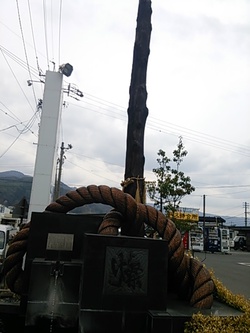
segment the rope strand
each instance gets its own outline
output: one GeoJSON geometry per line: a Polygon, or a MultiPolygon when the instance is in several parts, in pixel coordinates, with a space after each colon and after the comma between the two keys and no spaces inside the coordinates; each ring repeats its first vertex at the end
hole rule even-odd
{"type": "MultiPolygon", "coordinates": [[[[106,215],[99,228],[99,233],[106,234],[118,235],[120,227],[123,229],[123,233],[128,236],[132,236],[140,235],[142,229],[145,223],[155,229],[163,239],[165,239],[168,243],[169,280],[173,289],[180,297],[189,301],[191,306],[198,308],[211,308],[213,301],[214,284],[208,270],[197,260],[186,255],[184,249],[180,233],[173,222],[167,218],[159,211],[152,207],[136,202],[134,198],[128,194],[118,189],[104,186],[89,185],[91,186],[78,188],[77,190],[69,192],[64,196],[59,197],[56,201],[50,204],[44,211],[58,213],[66,213],[74,208],[87,204],[94,203],[103,203],[116,208],[106,215]]],[[[27,273],[21,269],[21,261],[26,251],[28,242],[29,224],[27,224],[16,236],[9,247],[4,265],[4,273],[6,277],[6,282],[9,288],[15,293],[20,294],[27,292],[27,273]]]]}

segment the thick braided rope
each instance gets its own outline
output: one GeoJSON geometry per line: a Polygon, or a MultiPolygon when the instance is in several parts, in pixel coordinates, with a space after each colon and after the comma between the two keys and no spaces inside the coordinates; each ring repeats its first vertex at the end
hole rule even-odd
{"type": "MultiPolygon", "coordinates": [[[[140,230],[143,223],[148,224],[156,230],[162,238],[167,240],[169,249],[169,265],[170,275],[175,284],[176,289],[183,298],[189,299],[192,306],[200,308],[208,308],[212,307],[214,286],[213,282],[209,273],[200,262],[185,255],[180,233],[176,228],[173,222],[165,217],[163,214],[152,207],[141,204],[136,204],[135,200],[129,195],[117,189],[104,186],[98,186],[92,185],[87,187],[83,187],[68,193],[58,199],[47,207],[45,211],[66,213],[76,207],[91,203],[103,203],[114,207],[116,210],[107,214],[99,229],[99,233],[117,235],[120,227],[126,225],[126,231],[131,235],[135,235],[140,230]]],[[[22,251],[17,251],[21,244],[17,243],[17,245],[11,245],[7,254],[6,277],[6,281],[10,289],[20,294],[20,288],[22,277],[18,260],[25,249],[22,242],[22,251]]],[[[18,242],[22,238],[19,234],[18,242]]],[[[13,244],[17,241],[14,238],[13,244]]],[[[22,239],[23,243],[26,240],[22,239]]]]}
{"type": "Polygon", "coordinates": [[[4,266],[3,266],[6,283],[10,290],[18,294],[22,294],[24,289],[26,289],[27,283],[27,278],[22,268],[22,264],[23,258],[27,250],[27,246],[29,231],[30,223],[27,223],[15,236],[12,241],[8,249],[4,263],[4,266]]]}
{"type": "Polygon", "coordinates": [[[176,290],[178,290],[178,294],[184,298],[189,299],[192,306],[199,308],[211,308],[213,302],[214,284],[208,271],[199,261],[186,255],[185,252],[180,232],[172,221],[168,219],[159,211],[150,206],[138,204],[138,214],[142,220],[156,230],[163,239],[167,240],[168,244],[169,274],[172,278],[176,290]]]}
{"type": "Polygon", "coordinates": [[[99,234],[108,235],[118,235],[119,233],[119,229],[123,226],[124,222],[124,218],[122,214],[115,210],[111,210],[110,212],[105,215],[103,220],[100,226],[99,227],[98,232],[99,234]]]}

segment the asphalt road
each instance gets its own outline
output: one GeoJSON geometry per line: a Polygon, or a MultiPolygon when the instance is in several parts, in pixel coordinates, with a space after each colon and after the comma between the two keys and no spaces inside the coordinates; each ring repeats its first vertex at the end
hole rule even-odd
{"type": "Polygon", "coordinates": [[[194,256],[204,263],[208,269],[213,269],[215,275],[223,284],[228,289],[235,294],[243,295],[250,300],[250,252],[234,251],[233,249],[230,254],[212,253],[195,252],[194,256]]]}

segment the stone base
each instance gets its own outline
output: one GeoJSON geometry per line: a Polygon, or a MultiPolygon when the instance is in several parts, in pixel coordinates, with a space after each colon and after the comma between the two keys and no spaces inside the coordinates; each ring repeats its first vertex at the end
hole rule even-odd
{"type": "Polygon", "coordinates": [[[168,306],[165,311],[151,310],[143,313],[114,311],[108,311],[86,310],[82,311],[80,315],[80,323],[81,323],[79,331],[81,333],[109,333],[113,332],[120,333],[184,333],[185,323],[190,320],[193,314],[197,313],[201,313],[205,315],[212,315],[221,317],[234,316],[239,316],[244,313],[215,300],[211,309],[197,309],[193,308],[186,302],[180,301],[174,294],[168,297],[168,306]]]}
{"type": "Polygon", "coordinates": [[[172,333],[180,333],[184,332],[185,323],[191,320],[192,315],[198,313],[202,313],[203,315],[225,317],[229,316],[231,317],[235,316],[239,316],[243,314],[242,312],[224,304],[214,300],[213,305],[211,309],[196,309],[192,307],[186,302],[181,301],[174,296],[169,299],[169,305],[166,311],[160,311],[148,310],[148,333],[161,333],[165,332],[172,333]]]}
{"type": "MultiPolygon", "coordinates": [[[[186,302],[181,301],[174,296],[170,296],[168,302],[168,306],[166,311],[150,310],[146,312],[132,312],[110,311],[85,310],[80,313],[79,328],[70,329],[61,329],[57,332],[65,333],[67,332],[78,333],[112,333],[110,332],[120,333],[183,333],[185,323],[191,319],[192,315],[199,312],[205,315],[212,315],[221,317],[234,316],[239,316],[244,313],[217,301],[214,301],[212,308],[203,310],[193,308],[186,302]]],[[[17,304],[5,303],[0,304],[0,322],[2,322],[6,333],[30,333],[34,331],[34,326],[29,327],[25,327],[25,320],[20,313],[20,309],[17,304]]],[[[35,331],[40,332],[37,326],[35,331]]]]}

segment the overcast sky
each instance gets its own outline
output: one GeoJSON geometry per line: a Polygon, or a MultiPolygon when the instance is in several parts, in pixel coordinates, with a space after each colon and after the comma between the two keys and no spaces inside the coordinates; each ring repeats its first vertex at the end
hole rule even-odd
{"type": "MultiPolygon", "coordinates": [[[[47,70],[58,70],[59,65],[68,62],[75,68],[72,74],[63,84],[74,83],[85,95],[78,101],[65,94],[60,129],[60,142],[74,146],[67,153],[63,168],[62,181],[68,185],[78,187],[92,184],[119,187],[124,175],[126,147],[127,111],[138,5],[138,1],[92,0],[36,0],[30,1],[2,0],[0,17],[1,73],[0,118],[0,171],[17,170],[29,175],[33,175],[38,135],[39,113],[35,111],[38,99],[43,98],[44,85],[38,82],[28,87],[27,80],[39,81],[38,68],[45,74],[47,70]]],[[[203,209],[203,195],[206,195],[206,212],[217,215],[244,216],[243,202],[250,203],[250,154],[249,115],[250,101],[249,97],[250,79],[250,1],[244,0],[152,0],[152,31],[147,75],[148,107],[149,111],[145,134],[145,176],[148,181],[154,180],[153,168],[157,167],[157,151],[162,148],[170,159],[181,135],[188,154],[181,166],[182,171],[191,178],[191,183],[197,189],[193,194],[183,199],[182,206],[203,209]]]]}

